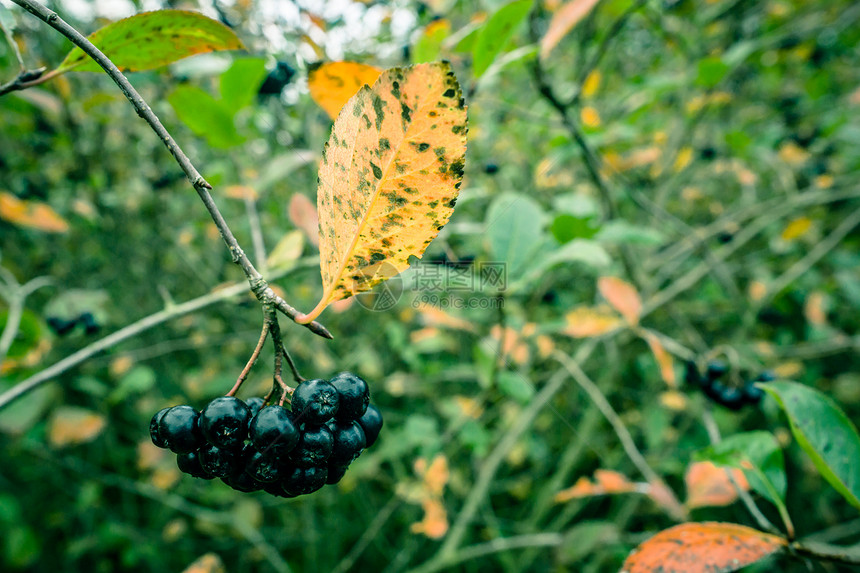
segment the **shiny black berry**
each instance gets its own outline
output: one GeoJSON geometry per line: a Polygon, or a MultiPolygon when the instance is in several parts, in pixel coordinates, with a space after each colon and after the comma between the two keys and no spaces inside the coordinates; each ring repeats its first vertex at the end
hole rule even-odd
{"type": "Polygon", "coordinates": [[[258,397],[253,397],[245,401],[251,413],[251,420],[262,409],[264,402],[262,398],[258,397]]]}
{"type": "Polygon", "coordinates": [[[696,361],[688,360],[685,363],[685,382],[692,386],[699,386],[701,378],[698,368],[695,362],[696,361]]]}
{"type": "Polygon", "coordinates": [[[328,470],[326,466],[312,466],[310,467],[297,467],[282,482],[285,493],[295,496],[308,494],[318,490],[324,486],[326,482],[328,470]]]}
{"type": "Polygon", "coordinates": [[[195,452],[177,454],[177,465],[182,472],[197,478],[206,479],[212,479],[212,476],[208,475],[203,469],[198,454],[195,452]]]}
{"type": "Polygon", "coordinates": [[[164,439],[160,435],[158,429],[158,425],[161,419],[170,408],[168,407],[157,412],[152,418],[149,427],[150,436],[153,444],[160,448],[167,448],[167,445],[164,439]]]}
{"type": "Polygon", "coordinates": [[[203,470],[209,475],[213,477],[226,477],[235,471],[241,464],[241,458],[240,453],[234,450],[225,448],[221,448],[208,444],[201,448],[198,453],[203,470]]]}
{"type": "Polygon", "coordinates": [[[332,433],[326,425],[315,427],[309,427],[302,433],[298,443],[294,450],[290,453],[289,457],[297,466],[306,467],[325,464],[331,454],[334,441],[332,433]]]}
{"type": "Polygon", "coordinates": [[[325,483],[329,485],[333,485],[339,483],[340,481],[345,475],[348,469],[348,465],[340,464],[330,464],[327,469],[327,478],[325,483]]]}
{"type": "Polygon", "coordinates": [[[339,405],[335,416],[338,420],[345,421],[351,421],[356,420],[362,416],[368,407],[370,396],[368,384],[361,377],[349,372],[342,372],[333,377],[329,382],[337,391],[339,398],[339,405]]]}
{"type": "Polygon", "coordinates": [[[717,360],[713,360],[708,362],[705,378],[709,381],[713,381],[717,380],[723,376],[728,370],[728,366],[724,362],[717,360]]]}
{"type": "Polygon", "coordinates": [[[371,447],[377,439],[383,425],[383,419],[380,411],[373,405],[369,405],[364,414],[358,421],[364,431],[366,439],[366,447],[371,447]]]}
{"type": "Polygon", "coordinates": [[[251,492],[263,489],[264,484],[254,479],[252,475],[249,472],[240,470],[221,480],[235,490],[242,492],[251,492]]]}
{"type": "Polygon", "coordinates": [[[339,396],[337,390],[327,381],[320,379],[314,379],[301,382],[293,392],[291,402],[291,409],[296,422],[312,425],[321,425],[331,419],[336,414],[339,404],[339,396]]]}
{"type": "Polygon", "coordinates": [[[742,389],[745,401],[750,404],[758,404],[761,400],[763,398],[764,392],[761,388],[757,387],[753,381],[748,381],[742,389]]]}
{"type": "Polygon", "coordinates": [[[255,480],[263,483],[270,483],[278,481],[282,477],[281,470],[282,465],[276,456],[261,453],[253,450],[244,462],[245,469],[255,480]]]}
{"type": "Polygon", "coordinates": [[[262,409],[252,420],[249,427],[249,436],[251,443],[257,451],[277,456],[286,454],[294,448],[299,440],[299,433],[290,416],[289,412],[280,405],[270,405],[262,409]]]}
{"type": "Polygon", "coordinates": [[[333,445],[332,452],[329,458],[329,464],[349,464],[356,458],[357,458],[366,445],[366,438],[362,428],[357,422],[349,422],[345,423],[335,422],[331,426],[333,437],[333,445]]]}
{"type": "Polygon", "coordinates": [[[200,435],[198,423],[199,413],[189,405],[181,405],[170,408],[160,419],[157,424],[157,433],[160,440],[172,451],[177,454],[195,451],[200,445],[202,441],[200,435]]]}
{"type": "Polygon", "coordinates": [[[200,418],[200,426],[203,434],[210,444],[223,448],[234,449],[242,446],[247,435],[248,422],[251,416],[250,410],[244,402],[232,396],[222,396],[211,401],[201,413],[200,418]]]}

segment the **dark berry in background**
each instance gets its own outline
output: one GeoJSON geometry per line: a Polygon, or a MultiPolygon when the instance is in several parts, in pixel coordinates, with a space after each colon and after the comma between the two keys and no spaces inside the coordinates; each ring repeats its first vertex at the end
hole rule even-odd
{"type": "Polygon", "coordinates": [[[339,394],[333,385],[324,380],[318,378],[300,383],[293,392],[291,402],[291,409],[296,422],[313,425],[321,425],[333,418],[339,408],[339,394]]]}
{"type": "Polygon", "coordinates": [[[168,407],[157,412],[152,418],[149,427],[150,436],[153,444],[160,448],[167,448],[167,445],[163,438],[161,438],[158,428],[158,425],[161,419],[170,408],[168,407]]]}
{"type": "Polygon", "coordinates": [[[203,434],[210,444],[223,448],[237,448],[242,446],[247,435],[248,423],[251,416],[250,410],[244,402],[232,396],[222,396],[211,401],[201,413],[200,418],[200,426],[203,434]]]}
{"type": "Polygon", "coordinates": [[[712,381],[716,380],[720,378],[728,371],[728,367],[725,363],[718,360],[713,360],[708,362],[706,372],[706,376],[707,380],[712,381]]]}
{"type": "Polygon", "coordinates": [[[366,440],[366,447],[369,448],[375,443],[383,425],[383,419],[380,411],[375,406],[370,404],[364,414],[359,418],[358,422],[364,431],[366,440]]]}
{"type": "Polygon", "coordinates": [[[201,443],[198,421],[199,413],[189,405],[181,405],[170,408],[157,423],[157,432],[159,439],[172,451],[177,454],[191,452],[197,449],[201,443]]]}
{"type": "Polygon", "coordinates": [[[356,420],[362,416],[366,410],[370,400],[370,396],[368,384],[361,377],[349,372],[342,372],[333,377],[329,382],[337,390],[339,397],[339,406],[335,417],[339,420],[349,421],[356,420]]]}
{"type": "Polygon", "coordinates": [[[249,437],[252,444],[257,451],[277,456],[286,454],[294,448],[299,440],[299,433],[286,409],[278,405],[270,405],[261,409],[251,422],[249,428],[249,437]]]}

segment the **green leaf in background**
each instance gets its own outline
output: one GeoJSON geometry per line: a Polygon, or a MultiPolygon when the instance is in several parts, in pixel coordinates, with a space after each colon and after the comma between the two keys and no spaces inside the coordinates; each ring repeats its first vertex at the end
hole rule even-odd
{"type": "Polygon", "coordinates": [[[519,403],[524,404],[528,403],[535,394],[535,388],[519,373],[508,371],[499,371],[497,380],[499,388],[503,393],[519,403]]]}
{"type": "Polygon", "coordinates": [[[529,266],[519,279],[508,286],[510,291],[516,291],[525,286],[532,280],[538,279],[544,272],[557,265],[564,263],[581,263],[597,269],[606,267],[611,264],[611,257],[601,246],[592,240],[584,239],[574,239],[567,243],[554,248],[553,244],[544,244],[537,254],[529,260],[529,266]]]}
{"type": "Polygon", "coordinates": [[[518,277],[530,263],[544,239],[543,226],[545,215],[542,207],[527,195],[516,193],[505,193],[495,198],[488,209],[485,222],[486,228],[485,235],[489,242],[490,253],[495,261],[507,263],[507,273],[509,280],[518,277]]]}
{"type": "Polygon", "coordinates": [[[451,33],[451,25],[449,21],[445,19],[440,19],[429,23],[414,44],[412,52],[412,63],[432,62],[440,59],[441,47],[443,42],[451,33]]]}
{"type": "Polygon", "coordinates": [[[259,58],[241,58],[234,61],[232,65],[220,76],[220,89],[222,104],[229,110],[235,112],[253,103],[259,89],[267,74],[264,60],[259,58]]]}
{"type": "Polygon", "coordinates": [[[698,64],[698,73],[695,84],[708,88],[713,87],[719,83],[730,69],[719,57],[712,56],[700,60],[698,64]]]}
{"type": "Polygon", "coordinates": [[[500,9],[490,17],[481,30],[472,49],[473,61],[473,73],[476,78],[480,77],[489,67],[506,46],[518,25],[524,20],[532,6],[533,0],[515,0],[500,9]]]}
{"type": "Polygon", "coordinates": [[[776,505],[782,505],[787,486],[783,454],[774,436],[767,431],[755,431],[733,435],[696,453],[694,457],[695,461],[710,461],[716,464],[742,469],[753,489],[776,505]]]}
{"type": "MultiPolygon", "coordinates": [[[[7,353],[7,357],[12,359],[21,358],[31,350],[37,346],[42,336],[42,331],[39,318],[36,314],[29,310],[24,309],[22,313],[17,332],[7,353]]],[[[8,318],[8,311],[0,311],[0,333],[4,332],[8,318]]]]}
{"type": "Polygon", "coordinates": [[[550,231],[559,243],[567,243],[574,239],[579,238],[590,239],[598,232],[599,227],[593,217],[578,217],[567,214],[561,214],[554,219],[550,226],[550,231]]]}
{"type": "MultiPolygon", "coordinates": [[[[46,385],[34,390],[16,401],[14,408],[7,408],[0,412],[0,432],[16,435],[23,434],[39,421],[50,406],[57,400],[58,387],[46,385]]],[[[0,384],[0,389],[4,385],[0,384]]]]}
{"type": "Polygon", "coordinates": [[[595,238],[598,242],[605,244],[626,244],[656,246],[662,244],[665,239],[664,235],[656,228],[632,224],[622,219],[615,219],[617,220],[607,221],[597,232],[595,238]]]}
{"type": "Polygon", "coordinates": [[[227,149],[240,144],[245,140],[236,129],[233,118],[233,112],[226,107],[222,102],[214,99],[210,94],[198,87],[187,85],[179,85],[167,98],[180,120],[188,126],[196,135],[204,137],[211,146],[222,149],[227,149]]]}
{"type": "MultiPolygon", "coordinates": [[[[121,71],[138,71],[154,69],[193,55],[215,51],[244,49],[242,42],[230,28],[197,12],[178,10],[162,10],[138,14],[110,24],[96,31],[88,37],[121,71]]],[[[57,69],[57,73],[72,71],[101,71],[101,67],[80,49],[76,47],[66,57],[57,69]]]]}
{"type": "Polygon", "coordinates": [[[860,437],[855,426],[840,408],[828,396],[817,390],[791,381],[776,381],[759,386],[774,397],[789,419],[793,435],[803,449],[808,454],[823,477],[854,507],[860,509],[860,437]]]}
{"type": "Polygon", "coordinates": [[[125,400],[134,394],[139,394],[144,393],[152,389],[156,383],[156,375],[152,368],[146,366],[138,365],[123,376],[108,397],[109,404],[116,404],[125,400]]]}

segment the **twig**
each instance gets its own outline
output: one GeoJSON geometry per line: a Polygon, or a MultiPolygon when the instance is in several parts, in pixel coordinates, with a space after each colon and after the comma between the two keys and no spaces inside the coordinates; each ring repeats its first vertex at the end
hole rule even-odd
{"type": "Polygon", "coordinates": [[[231,390],[225,396],[234,396],[246,379],[251,369],[257,360],[268,336],[270,329],[269,324],[265,319],[263,325],[259,340],[250,358],[238,377],[236,382],[231,390]]]}
{"type": "Polygon", "coordinates": [[[687,513],[672,491],[649,465],[635,444],[632,437],[623,422],[600,390],[581,369],[576,361],[559,351],[554,351],[553,356],[571,375],[581,388],[585,391],[613,428],[621,443],[627,455],[643,476],[650,484],[663,486],[666,493],[668,505],[673,516],[679,519],[685,519],[687,513]]]}
{"type": "MultiPolygon", "coordinates": [[[[19,73],[22,73],[26,71],[26,67],[17,44],[15,41],[11,31],[4,25],[2,19],[0,19],[0,28],[3,31],[4,35],[14,54],[19,66],[19,73]]],[[[0,5],[0,10],[6,10],[6,8],[0,5]]]]}
{"type": "Polygon", "coordinates": [[[36,278],[20,287],[9,272],[7,281],[8,287],[11,291],[6,297],[9,308],[4,329],[0,338],[0,365],[4,362],[18,332],[24,309],[24,304],[27,297],[37,289],[50,284],[50,279],[44,277],[36,278]]]}
{"type": "MultiPolygon", "coordinates": [[[[301,314],[275,294],[244,252],[229,227],[209,192],[213,188],[201,175],[163,125],[147,103],[109,58],[108,58],[81,34],[52,11],[34,0],[12,0],[18,5],[42,20],[65,36],[100,65],[117,85],[134,107],[140,117],[146,121],[171,153],[195,189],[218,229],[231,255],[233,262],[242,268],[250,284],[252,292],[262,304],[272,304],[292,320],[301,314]]],[[[317,322],[313,321],[305,325],[313,332],[325,338],[333,338],[330,332],[317,322]]]]}
{"type": "Polygon", "coordinates": [[[392,495],[388,502],[377,513],[373,520],[365,529],[361,536],[350,550],[332,570],[331,573],[345,573],[353,569],[355,562],[360,556],[393,514],[396,509],[404,502],[396,495],[392,495]]]}

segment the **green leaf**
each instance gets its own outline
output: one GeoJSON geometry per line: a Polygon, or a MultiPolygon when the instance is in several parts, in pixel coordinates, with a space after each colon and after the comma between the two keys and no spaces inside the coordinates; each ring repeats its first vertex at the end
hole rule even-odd
{"type": "Polygon", "coordinates": [[[205,137],[207,141],[211,146],[222,149],[228,149],[244,142],[244,138],[237,132],[233,119],[233,112],[225,107],[222,102],[215,100],[210,94],[198,87],[187,85],[179,85],[167,98],[180,120],[188,126],[196,135],[205,137]]]}
{"type": "Polygon", "coordinates": [[[37,423],[56,398],[57,394],[57,388],[53,386],[42,386],[15,401],[14,407],[0,411],[0,432],[18,435],[26,432],[37,423]]]}
{"type": "Polygon", "coordinates": [[[482,28],[472,49],[473,59],[473,74],[477,78],[483,74],[505,47],[510,40],[518,25],[524,20],[532,6],[533,0],[516,0],[503,7],[493,14],[482,28]]]}
{"type": "Polygon", "coordinates": [[[516,193],[504,193],[496,198],[488,208],[486,219],[486,236],[489,242],[490,252],[495,261],[507,263],[507,273],[509,278],[518,277],[532,261],[545,236],[542,230],[545,215],[542,207],[527,195],[516,193]]]}
{"type": "Polygon", "coordinates": [[[501,371],[498,375],[498,384],[499,388],[503,393],[521,404],[527,404],[535,394],[535,388],[530,384],[518,373],[509,371],[501,371]]]}
{"type": "Polygon", "coordinates": [[[432,62],[440,59],[441,47],[445,39],[450,35],[451,31],[450,21],[442,19],[430,23],[421,34],[413,46],[412,55],[412,63],[432,62]]]}
{"type": "Polygon", "coordinates": [[[304,248],[304,234],[299,230],[293,230],[285,233],[267,257],[267,264],[270,269],[285,269],[290,268],[295,265],[302,253],[304,248]]]}
{"type": "MultiPolygon", "coordinates": [[[[21,316],[17,331],[7,354],[7,358],[14,359],[21,358],[37,346],[42,336],[42,331],[39,318],[36,314],[31,311],[24,309],[21,316]]],[[[4,332],[8,318],[8,311],[0,311],[0,333],[4,332]]]]}
{"type": "MultiPolygon", "coordinates": [[[[88,39],[106,55],[121,71],[128,72],[154,69],[193,55],[215,51],[244,49],[244,45],[230,28],[197,12],[178,10],[161,10],[138,14],[110,24],[91,34],[88,39]]],[[[57,69],[60,74],[69,71],[102,71],[101,67],[77,46],[66,57],[57,69]]]]}
{"type": "Polygon", "coordinates": [[[860,437],[855,426],[835,402],[818,390],[791,381],[777,381],[759,386],[774,397],[790,421],[792,433],[824,478],[855,508],[860,509],[860,437]]]}
{"type": "Polygon", "coordinates": [[[714,56],[701,59],[698,64],[698,73],[695,84],[708,88],[713,87],[719,83],[729,70],[729,66],[724,63],[719,57],[714,56]]]}
{"type": "Polygon", "coordinates": [[[243,58],[235,61],[220,77],[220,87],[221,99],[224,107],[235,112],[253,103],[260,87],[266,76],[266,70],[264,60],[259,58],[243,58]]]}
{"type": "Polygon", "coordinates": [[[590,239],[598,232],[599,227],[595,226],[594,218],[590,217],[577,217],[567,214],[563,214],[556,217],[550,225],[550,231],[559,243],[567,243],[574,239],[579,238],[590,239]]]}
{"type": "Polygon", "coordinates": [[[718,443],[701,450],[694,455],[695,461],[710,461],[718,465],[728,466],[742,469],[753,489],[776,505],[780,505],[785,496],[787,485],[782,452],[774,436],[766,431],[754,431],[732,435],[718,443]]]}
{"type": "Polygon", "coordinates": [[[154,387],[156,383],[156,376],[154,371],[149,366],[136,366],[121,378],[119,382],[112,392],[108,395],[108,403],[115,404],[125,400],[132,395],[146,392],[154,387]]]}

